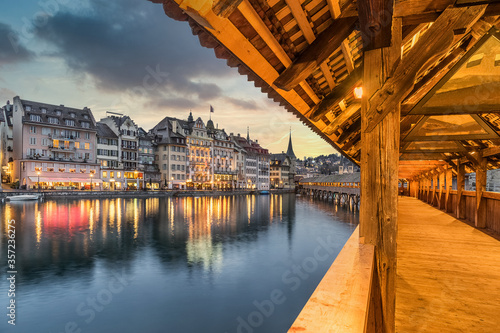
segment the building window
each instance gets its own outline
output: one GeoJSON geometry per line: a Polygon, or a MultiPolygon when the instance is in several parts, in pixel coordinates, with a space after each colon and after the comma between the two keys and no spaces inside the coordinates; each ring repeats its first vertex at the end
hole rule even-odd
{"type": "Polygon", "coordinates": [[[30,121],[41,122],[41,116],[37,115],[30,115],[30,121]]]}
{"type": "Polygon", "coordinates": [[[104,177],[102,178],[107,178],[107,171],[103,171],[102,176],[104,177]]]}
{"type": "Polygon", "coordinates": [[[74,144],[76,149],[79,149],[80,147],[80,142],[76,141],[75,142],[74,144]]]}
{"type": "Polygon", "coordinates": [[[47,109],[45,108],[41,108],[41,112],[45,114],[47,111],[47,109]]]}
{"type": "Polygon", "coordinates": [[[85,143],[85,149],[88,150],[90,149],[90,143],[85,143]]]}
{"type": "Polygon", "coordinates": [[[26,111],[31,111],[31,106],[27,105],[25,107],[26,111]]]}
{"type": "Polygon", "coordinates": [[[121,172],[117,172],[117,178],[121,178],[121,172]]]}
{"type": "Polygon", "coordinates": [[[36,138],[32,137],[30,137],[30,145],[36,145],[36,138]]]}
{"type": "Polygon", "coordinates": [[[86,122],[81,122],[81,126],[84,128],[90,128],[90,123],[86,122]]]}
{"type": "Polygon", "coordinates": [[[56,115],[59,116],[63,113],[59,110],[56,110],[56,115]]]}
{"type": "Polygon", "coordinates": [[[73,120],[66,119],[65,121],[65,125],[68,126],[75,126],[75,121],[73,120]]]}
{"type": "Polygon", "coordinates": [[[90,139],[90,133],[85,133],[85,139],[90,139]]]}
{"type": "Polygon", "coordinates": [[[37,130],[36,126],[30,126],[30,133],[36,134],[36,128],[37,130]]]}
{"type": "Polygon", "coordinates": [[[49,117],[48,120],[50,124],[59,124],[59,120],[58,119],[53,117],[49,117]]]}

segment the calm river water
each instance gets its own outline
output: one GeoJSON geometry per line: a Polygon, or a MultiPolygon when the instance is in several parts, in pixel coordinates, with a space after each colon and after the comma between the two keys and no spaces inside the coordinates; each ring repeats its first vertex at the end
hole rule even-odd
{"type": "Polygon", "coordinates": [[[16,203],[0,205],[1,229],[0,246],[0,297],[2,310],[0,332],[45,333],[89,332],[152,333],[158,332],[229,333],[286,332],[359,222],[357,214],[324,202],[319,202],[292,194],[285,195],[182,198],[51,200],[39,203],[16,203]],[[7,262],[8,222],[15,219],[16,263],[15,297],[8,297],[10,286],[7,262]],[[8,323],[8,308],[10,299],[15,299],[15,328],[8,323]]]}

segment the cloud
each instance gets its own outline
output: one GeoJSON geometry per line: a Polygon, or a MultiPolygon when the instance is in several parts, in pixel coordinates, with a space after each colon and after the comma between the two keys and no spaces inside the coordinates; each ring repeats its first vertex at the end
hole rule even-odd
{"type": "Polygon", "coordinates": [[[11,104],[13,101],[13,97],[17,96],[16,92],[13,91],[7,88],[0,88],[0,106],[5,105],[7,100],[10,100],[11,104]]]}
{"type": "Polygon", "coordinates": [[[34,32],[38,38],[50,44],[55,50],[52,55],[62,58],[71,71],[79,74],[84,73],[91,76],[99,89],[108,92],[120,92],[128,90],[153,98],[173,98],[178,95],[199,101],[207,101],[221,96],[222,92],[214,80],[230,75],[230,70],[223,61],[215,59],[213,51],[201,48],[196,37],[191,34],[186,22],[177,22],[166,17],[159,6],[145,1],[139,2],[132,0],[112,1],[90,0],[90,11],[81,12],[60,11],[45,20],[44,24],[34,24],[34,32]]]}
{"type": "Polygon", "coordinates": [[[180,97],[175,98],[168,98],[154,99],[144,105],[147,107],[157,108],[180,109],[190,109],[195,108],[199,106],[199,104],[190,99],[180,97]]]}
{"type": "Polygon", "coordinates": [[[259,110],[260,108],[254,100],[246,100],[229,97],[226,97],[225,100],[229,103],[233,104],[235,106],[245,110],[259,110]]]}
{"type": "Polygon", "coordinates": [[[6,64],[15,63],[26,61],[32,58],[33,53],[23,46],[20,42],[19,35],[8,25],[0,22],[0,67],[6,64]]]}

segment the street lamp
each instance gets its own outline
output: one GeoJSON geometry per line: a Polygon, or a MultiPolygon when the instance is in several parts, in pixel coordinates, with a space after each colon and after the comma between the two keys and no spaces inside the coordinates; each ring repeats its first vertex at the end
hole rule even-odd
{"type": "Polygon", "coordinates": [[[39,193],[40,191],[40,171],[37,171],[38,180],[37,183],[37,187],[39,193]]]}
{"type": "Polygon", "coordinates": [[[93,173],[90,173],[90,190],[92,193],[92,183],[93,173]]]}

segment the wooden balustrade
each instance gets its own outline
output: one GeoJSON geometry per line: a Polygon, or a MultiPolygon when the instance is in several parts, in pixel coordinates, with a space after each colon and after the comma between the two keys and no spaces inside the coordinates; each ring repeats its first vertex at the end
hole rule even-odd
{"type": "MultiPolygon", "coordinates": [[[[482,197],[485,202],[486,216],[485,227],[496,232],[500,233],[500,193],[496,192],[483,192],[482,197]]],[[[438,207],[435,201],[433,202],[431,198],[433,190],[428,188],[422,188],[417,192],[416,197],[425,202],[441,209],[455,216],[456,216],[457,209],[458,191],[456,190],[449,190],[449,194],[447,198],[448,202],[446,205],[446,198],[443,194],[441,198],[441,207],[438,207]]],[[[475,223],[476,219],[477,201],[477,195],[475,191],[467,191],[461,190],[463,211],[461,213],[461,218],[471,223],[475,223]]],[[[447,191],[443,191],[444,194],[447,191]]]]}

